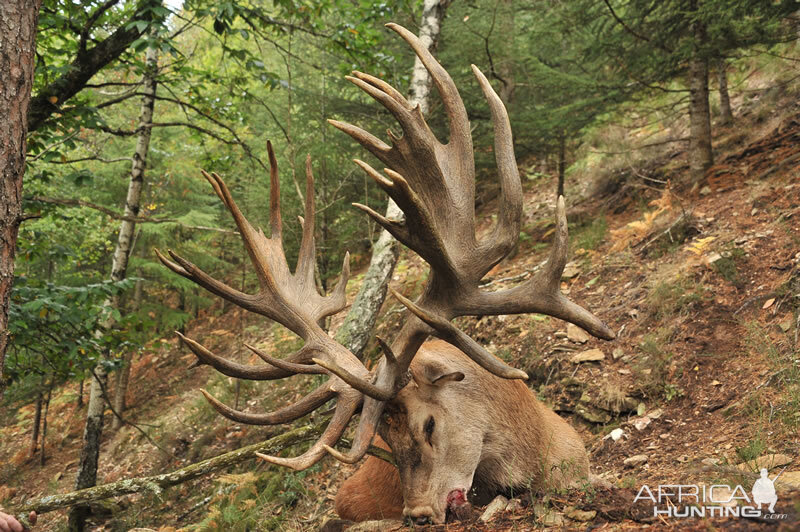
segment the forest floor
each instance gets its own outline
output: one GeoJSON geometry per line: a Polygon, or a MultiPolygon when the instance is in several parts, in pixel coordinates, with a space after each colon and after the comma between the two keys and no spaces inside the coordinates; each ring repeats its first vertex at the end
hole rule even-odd
{"type": "MultiPolygon", "coordinates": [[[[484,524],[477,508],[471,521],[427,528],[433,530],[522,530],[547,527],[616,530],[650,527],[681,530],[800,529],[800,353],[798,345],[800,278],[800,110],[793,97],[769,112],[757,106],[739,108],[736,126],[719,129],[715,139],[716,163],[703,183],[688,184],[685,152],[675,147],[637,165],[588,169],[569,183],[571,260],[564,274],[562,291],[606,321],[619,337],[610,343],[597,340],[557,320],[535,315],[461,319],[459,325],[493,352],[529,373],[537,395],[579,429],[589,451],[593,471],[613,487],[563,493],[522,494],[519,501],[484,524]],[[759,468],[768,467],[771,479],[780,473],[776,511],[784,518],[684,518],[653,515],[653,502],[633,500],[643,487],[671,486],[672,496],[657,505],[684,511],[693,501],[677,501],[675,485],[707,487],[714,485],[743,486],[734,497],[749,496],[759,468]]],[[[134,362],[127,414],[140,426],[106,431],[101,453],[99,483],[169,471],[274,435],[285,429],[239,426],[216,416],[197,391],[203,386],[225,402],[255,411],[271,409],[299,395],[315,382],[312,378],[256,386],[219,376],[206,366],[186,372],[194,357],[169,338],[144,347],[134,362]]],[[[213,475],[167,490],[160,498],[151,494],[130,495],[94,508],[93,530],[126,530],[138,526],[162,530],[314,530],[335,516],[332,503],[338,485],[354,468],[327,460],[304,473],[290,473],[252,460],[230,473],[213,475]]],[[[22,407],[0,425],[0,506],[11,508],[29,497],[71,490],[79,456],[85,407],[78,407],[76,385],[55,391],[48,415],[47,460],[43,466],[28,444],[33,406],[22,407]]],[[[531,274],[546,256],[555,203],[552,180],[531,170],[524,176],[526,195],[522,242],[515,256],[499,264],[486,279],[495,289],[510,286],[531,274]]],[[[215,304],[186,326],[186,333],[216,352],[251,362],[238,346],[247,340],[275,352],[291,352],[298,341],[276,327],[215,304]]],[[[406,294],[419,290],[425,269],[420,260],[406,255],[397,268],[394,286],[406,294]]],[[[403,318],[396,301],[388,301],[379,330],[389,336],[403,318]]],[[[66,512],[44,514],[35,530],[63,529],[66,512]]],[[[480,209],[488,228],[495,204],[489,199],[480,209]]],[[[402,524],[383,524],[374,529],[402,529],[402,524]]],[[[717,488],[717,500],[731,497],[717,488]]]]}

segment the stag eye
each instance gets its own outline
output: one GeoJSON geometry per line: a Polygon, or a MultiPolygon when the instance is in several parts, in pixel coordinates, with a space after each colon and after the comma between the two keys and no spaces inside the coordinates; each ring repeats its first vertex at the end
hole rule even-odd
{"type": "Polygon", "coordinates": [[[424,428],[424,432],[426,440],[428,444],[432,445],[431,440],[432,436],[435,426],[435,420],[431,415],[426,422],[424,428]]]}

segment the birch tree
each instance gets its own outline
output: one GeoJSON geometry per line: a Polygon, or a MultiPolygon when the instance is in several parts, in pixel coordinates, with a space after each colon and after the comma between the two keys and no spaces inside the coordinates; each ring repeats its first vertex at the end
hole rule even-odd
{"type": "MultiPolygon", "coordinates": [[[[337,340],[355,354],[360,357],[365,347],[387,293],[388,285],[399,257],[400,245],[387,231],[383,230],[374,245],[370,264],[355,300],[336,336],[337,340]]],[[[419,34],[421,40],[433,53],[437,46],[443,20],[450,0],[425,0],[419,34]]],[[[419,105],[423,115],[428,112],[431,87],[431,79],[427,70],[417,56],[415,60],[411,78],[409,102],[413,105],[419,105]]],[[[385,214],[386,218],[393,220],[401,220],[404,214],[390,197],[385,214]]]]}

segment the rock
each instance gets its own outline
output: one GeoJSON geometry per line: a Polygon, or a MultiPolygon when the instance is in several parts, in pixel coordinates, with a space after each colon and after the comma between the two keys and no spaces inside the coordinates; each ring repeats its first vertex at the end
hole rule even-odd
{"type": "Polygon", "coordinates": [[[540,523],[546,526],[563,526],[565,523],[564,517],[553,509],[549,508],[542,504],[534,504],[534,512],[540,523]]]}
{"type": "Polygon", "coordinates": [[[707,260],[709,264],[713,264],[721,259],[722,259],[722,255],[716,252],[714,252],[707,257],[707,260]]]}
{"type": "Polygon", "coordinates": [[[574,363],[579,363],[595,361],[600,361],[605,359],[605,354],[599,349],[596,348],[578,353],[574,355],[569,360],[574,363]]]}
{"type": "Polygon", "coordinates": [[[800,490],[800,471],[784,471],[775,483],[776,488],[800,490]]]}
{"type": "Polygon", "coordinates": [[[598,409],[585,405],[577,405],[574,412],[584,419],[592,423],[603,424],[610,422],[612,418],[611,414],[603,410],[598,409]]]}
{"type": "Polygon", "coordinates": [[[487,505],[483,513],[480,518],[480,521],[487,522],[493,519],[496,515],[504,510],[510,501],[506,497],[499,495],[487,505]]]}
{"type": "Polygon", "coordinates": [[[793,320],[791,316],[785,320],[779,323],[779,327],[784,333],[788,332],[791,328],[793,323],[793,320]]]}
{"type": "Polygon", "coordinates": [[[580,272],[577,265],[574,261],[570,261],[572,262],[567,263],[562,274],[561,279],[571,279],[577,276],[580,272]]]}
{"type": "Polygon", "coordinates": [[[570,323],[567,328],[567,337],[570,341],[581,344],[586,343],[590,339],[590,335],[585,331],[581,328],[575,325],[570,323]]]}
{"type": "Polygon", "coordinates": [[[706,185],[701,188],[699,192],[701,194],[699,195],[705,196],[711,194],[712,191],[710,187],[706,185]]]}
{"type": "Polygon", "coordinates": [[[562,331],[557,331],[552,335],[557,339],[564,339],[568,338],[568,336],[566,332],[562,331]]]}
{"type": "Polygon", "coordinates": [[[568,506],[564,508],[564,515],[570,519],[577,521],[584,522],[591,521],[596,517],[597,513],[595,510],[587,511],[580,510],[575,508],[576,507],[568,506]]]}
{"type": "Polygon", "coordinates": [[[718,465],[720,461],[716,458],[708,457],[709,458],[705,458],[700,462],[703,464],[709,466],[714,466],[718,465]]]}
{"type": "Polygon", "coordinates": [[[635,455],[625,459],[623,462],[624,466],[628,468],[634,468],[642,465],[648,462],[649,458],[646,454],[638,454],[640,455],[635,455]]]}
{"type": "Polygon", "coordinates": [[[614,360],[620,359],[624,356],[624,352],[622,348],[615,348],[612,352],[612,356],[614,360]]]}
{"type": "Polygon", "coordinates": [[[609,437],[614,441],[618,441],[624,434],[624,430],[620,428],[617,428],[613,430],[606,436],[609,437]]]}
{"type": "Polygon", "coordinates": [[[380,532],[398,530],[405,528],[404,522],[392,519],[387,519],[383,520],[364,521],[347,528],[347,532],[380,532]]]}
{"type": "Polygon", "coordinates": [[[633,420],[633,426],[639,431],[643,430],[652,422],[651,418],[647,416],[644,416],[633,420]]]}
{"type": "Polygon", "coordinates": [[[515,498],[516,499],[511,499],[508,503],[505,508],[505,511],[510,512],[514,512],[524,509],[520,500],[515,498]]]}
{"type": "Polygon", "coordinates": [[[663,410],[659,408],[657,408],[647,413],[647,416],[651,419],[656,420],[654,419],[659,419],[663,414],[663,410]]]}
{"type": "Polygon", "coordinates": [[[784,454],[767,454],[750,461],[737,465],[738,469],[749,472],[758,471],[762,468],[772,469],[777,467],[784,466],[792,462],[792,457],[784,454]]]}

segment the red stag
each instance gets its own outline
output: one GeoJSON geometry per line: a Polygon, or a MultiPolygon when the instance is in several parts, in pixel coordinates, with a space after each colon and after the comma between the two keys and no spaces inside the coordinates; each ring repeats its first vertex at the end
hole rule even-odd
{"type": "Polygon", "coordinates": [[[492,292],[481,289],[480,280],[513,249],[519,235],[523,197],[506,109],[484,76],[475,66],[471,67],[488,102],[494,126],[495,154],[501,193],[496,226],[481,239],[476,233],[473,147],[466,109],[450,76],[411,32],[397,25],[389,24],[414,50],[431,75],[446,110],[450,132],[449,143],[440,143],[427,125],[418,107],[412,107],[400,92],[376,77],[356,71],[349,80],[384,106],[399,123],[404,135],[397,137],[390,131],[391,146],[356,126],[331,120],[332,125],[348,134],[387,166],[382,174],[363,161],[355,161],[403,209],[405,220],[389,220],[364,205],[356,205],[430,265],[430,274],[421,296],[414,302],[392,291],[410,313],[391,346],[378,339],[384,356],[372,371],[320,327],[321,319],[343,310],[349,269],[347,254],[338,286],[329,297],[318,293],[314,280],[314,190],[310,159],[307,163],[306,200],[302,240],[296,269],[293,275],[283,254],[277,168],[271,144],[269,150],[271,170],[270,237],[253,227],[241,213],[224,181],[216,174],[203,173],[236,222],[261,285],[255,295],[245,294],[215,279],[172,251],[159,257],[168,268],[241,307],[281,323],[304,340],[303,348],[281,360],[248,345],[266,364],[252,367],[221,358],[190,338],[180,337],[200,360],[228,376],[256,380],[280,379],[297,374],[325,374],[329,380],[296,403],[264,415],[237,411],[202,393],[223,416],[242,423],[268,425],[292,422],[336,398],[335,412],[320,439],[300,457],[288,458],[259,455],[267,461],[302,471],[329,454],[346,463],[361,461],[378,430],[391,449],[398,469],[372,457],[341,487],[335,506],[342,517],[357,520],[404,515],[415,523],[444,522],[449,509],[465,503],[466,499],[524,486],[566,486],[588,477],[588,457],[579,436],[564,420],[540,403],[521,381],[527,374],[502,362],[451,323],[456,316],[542,313],[574,323],[600,338],[613,339],[614,333],[591,313],[566,298],[558,287],[567,256],[567,227],[563,197],[557,204],[555,240],[547,263],[533,278],[513,288],[492,292]],[[351,419],[360,409],[360,417],[351,448],[346,453],[333,449],[351,419]]]}

